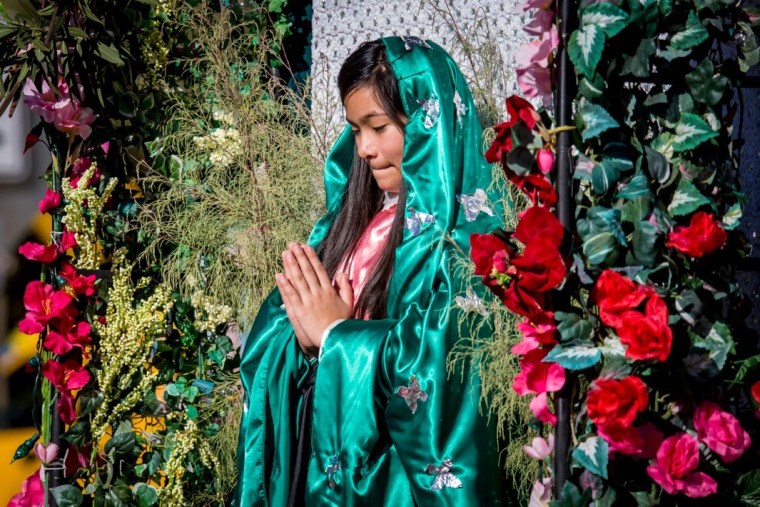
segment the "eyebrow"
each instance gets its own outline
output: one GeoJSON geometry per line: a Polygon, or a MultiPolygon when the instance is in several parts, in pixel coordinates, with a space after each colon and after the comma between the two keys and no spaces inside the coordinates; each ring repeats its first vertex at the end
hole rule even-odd
{"type": "MultiPolygon", "coordinates": [[[[360,123],[365,122],[371,118],[373,117],[382,116],[389,116],[384,112],[372,111],[362,116],[359,120],[360,123]]],[[[355,125],[355,123],[354,123],[346,117],[346,121],[351,125],[355,125]]]]}

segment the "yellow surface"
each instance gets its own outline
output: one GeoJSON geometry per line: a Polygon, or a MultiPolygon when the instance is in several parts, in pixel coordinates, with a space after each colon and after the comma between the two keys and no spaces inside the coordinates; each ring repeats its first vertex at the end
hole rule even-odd
{"type": "Polygon", "coordinates": [[[29,457],[17,461],[12,464],[9,464],[18,446],[35,433],[34,428],[16,428],[0,430],[0,479],[0,505],[6,505],[13,496],[21,491],[21,486],[24,480],[32,473],[39,469],[40,463],[32,451],[29,457]]]}

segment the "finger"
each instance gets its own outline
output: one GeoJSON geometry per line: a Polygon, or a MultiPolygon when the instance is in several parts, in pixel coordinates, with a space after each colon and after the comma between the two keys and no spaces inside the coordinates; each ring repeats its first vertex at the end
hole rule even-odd
{"type": "Polygon", "coordinates": [[[286,311],[294,311],[296,306],[301,306],[301,301],[300,296],[289,281],[287,277],[281,273],[277,273],[275,279],[286,307],[286,311]]]}
{"type": "Polygon", "coordinates": [[[353,289],[350,283],[347,273],[339,273],[337,277],[336,277],[338,285],[338,292],[340,297],[349,307],[349,308],[353,309],[354,300],[354,296],[353,289]]]}
{"type": "Polygon", "coordinates": [[[284,274],[290,284],[297,293],[301,296],[305,296],[311,293],[309,286],[303,275],[302,271],[294,255],[290,250],[283,251],[284,274]]]}
{"type": "Polygon", "coordinates": [[[303,248],[307,258],[310,262],[318,278],[319,282],[323,288],[328,287],[332,287],[332,284],[323,264],[312,247],[308,245],[304,245],[303,248]]]}
{"type": "Polygon", "coordinates": [[[313,292],[317,291],[321,286],[320,281],[313,267],[311,262],[304,251],[301,245],[296,243],[290,243],[290,250],[294,256],[308,285],[310,290],[313,292]]]}

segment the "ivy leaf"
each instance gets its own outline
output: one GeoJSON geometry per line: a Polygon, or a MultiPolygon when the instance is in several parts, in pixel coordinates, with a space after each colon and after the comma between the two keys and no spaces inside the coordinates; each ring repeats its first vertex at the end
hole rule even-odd
{"type": "Polygon", "coordinates": [[[648,146],[644,146],[648,172],[651,178],[655,178],[660,184],[663,184],[669,180],[671,173],[670,165],[668,162],[667,158],[657,151],[648,146]]]}
{"type": "Polygon", "coordinates": [[[683,113],[675,128],[675,135],[672,141],[674,151],[678,152],[688,150],[695,148],[704,142],[717,136],[719,134],[711,128],[707,122],[697,115],[692,113],[683,113]]]}
{"type": "Polygon", "coordinates": [[[112,449],[116,455],[125,455],[131,453],[136,444],[135,434],[132,431],[115,434],[106,444],[105,449],[106,454],[110,453],[112,449]]]}
{"type": "Polygon", "coordinates": [[[142,482],[139,482],[134,485],[134,496],[137,498],[139,507],[149,507],[156,504],[158,499],[158,495],[156,490],[154,487],[142,482]]]}
{"type": "Polygon", "coordinates": [[[668,207],[668,213],[673,217],[686,215],[695,211],[702,206],[710,203],[711,201],[701,194],[694,184],[687,180],[682,178],[678,186],[668,207]]]}
{"type": "Polygon", "coordinates": [[[58,507],[77,507],[83,504],[83,496],[80,488],[72,485],[62,485],[49,489],[58,507]]]}
{"type": "Polygon", "coordinates": [[[580,341],[589,340],[591,337],[593,329],[589,321],[584,319],[578,314],[570,312],[555,311],[555,318],[558,324],[557,329],[560,335],[562,342],[580,341]]]}
{"type": "Polygon", "coordinates": [[[640,42],[634,55],[630,56],[626,55],[621,74],[624,75],[630,74],[639,77],[644,77],[650,75],[650,66],[649,61],[650,57],[656,53],[656,48],[655,41],[648,37],[640,42]]]}
{"type": "Polygon", "coordinates": [[[714,72],[714,65],[710,59],[704,59],[691,73],[687,74],[685,80],[694,99],[712,106],[718,103],[724,94],[729,83],[728,78],[714,72]]]}
{"type": "Polygon", "coordinates": [[[634,200],[643,197],[653,197],[651,190],[649,188],[649,182],[642,172],[637,172],[623,188],[622,190],[615,195],[615,199],[621,199],[634,200]]]}
{"type": "Polygon", "coordinates": [[[692,334],[694,348],[706,349],[709,353],[709,357],[716,365],[718,370],[722,370],[725,364],[728,354],[734,352],[734,343],[729,329],[727,325],[717,320],[713,325],[705,339],[692,334]]]}
{"type": "Polygon", "coordinates": [[[552,507],[587,507],[593,501],[591,497],[592,493],[592,489],[588,488],[581,493],[577,486],[568,480],[564,485],[559,499],[550,501],[549,506],[552,507]]]}
{"type": "Polygon", "coordinates": [[[660,504],[658,499],[652,497],[652,496],[649,492],[643,491],[639,491],[630,493],[635,498],[637,507],[655,507],[660,504]]]}
{"type": "Polygon", "coordinates": [[[556,345],[543,360],[545,362],[554,362],[569,370],[581,370],[595,365],[599,363],[602,357],[601,351],[591,341],[577,341],[562,345],[556,345]]]}
{"type": "Polygon", "coordinates": [[[589,77],[593,76],[597,65],[601,57],[604,46],[605,38],[603,30],[599,26],[593,25],[585,25],[572,33],[568,45],[569,58],[581,74],[589,77]]]}
{"type": "Polygon", "coordinates": [[[649,215],[651,211],[651,199],[646,197],[635,199],[624,203],[622,207],[621,221],[634,224],[646,219],[649,215]]]}
{"type": "Polygon", "coordinates": [[[657,253],[655,246],[658,231],[657,227],[647,221],[640,221],[632,236],[633,254],[638,263],[646,267],[653,267],[657,253]]]}
{"type": "Polygon", "coordinates": [[[67,442],[76,447],[83,447],[89,440],[89,435],[88,424],[83,422],[78,422],[71,426],[70,426],[62,438],[67,442]]]}
{"type": "Polygon", "coordinates": [[[592,436],[580,444],[573,450],[572,457],[579,465],[602,478],[607,479],[608,449],[609,447],[606,441],[597,436],[592,436]]]}
{"type": "Polygon", "coordinates": [[[595,234],[584,241],[582,248],[583,253],[587,258],[590,265],[597,265],[603,263],[617,248],[617,242],[614,236],[611,232],[606,231],[595,234]]]}
{"type": "Polygon", "coordinates": [[[578,112],[579,119],[584,127],[582,130],[582,139],[586,141],[610,129],[619,127],[619,124],[601,105],[588,103],[582,106],[578,112]]]}
{"type": "Polygon", "coordinates": [[[734,203],[724,215],[722,219],[723,228],[727,230],[734,230],[738,226],[743,215],[742,207],[740,203],[734,203]]]}
{"type": "Polygon", "coordinates": [[[671,39],[670,45],[673,49],[680,50],[686,50],[698,45],[707,40],[709,35],[707,31],[700,22],[695,12],[692,9],[689,14],[684,30],[675,34],[671,39]]]}
{"type": "Polygon", "coordinates": [[[739,477],[737,484],[737,488],[741,501],[748,505],[756,505],[760,504],[760,470],[753,470],[739,477]]]}
{"type": "Polygon", "coordinates": [[[583,12],[581,19],[582,25],[593,25],[601,28],[608,37],[612,37],[619,33],[628,24],[629,18],[628,13],[616,6],[606,3],[596,3],[588,6],[583,12]]]}

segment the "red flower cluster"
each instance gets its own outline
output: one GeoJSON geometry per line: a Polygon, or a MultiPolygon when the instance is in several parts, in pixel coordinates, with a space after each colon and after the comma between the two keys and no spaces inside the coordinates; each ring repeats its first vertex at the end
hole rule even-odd
{"type": "Polygon", "coordinates": [[[663,362],[669,357],[672,343],[672,332],[668,324],[668,309],[663,299],[650,287],[640,285],[612,270],[605,270],[600,276],[595,286],[595,298],[599,308],[599,314],[603,323],[615,329],[622,343],[627,345],[626,357],[636,360],[656,359],[663,362]],[[643,311],[638,310],[643,305],[643,311]]]}
{"type": "Polygon", "coordinates": [[[666,245],[675,249],[691,257],[701,257],[715,251],[723,246],[727,240],[727,234],[718,220],[715,220],[712,214],[701,211],[694,214],[688,226],[677,226],[669,235],[666,245]]]}

